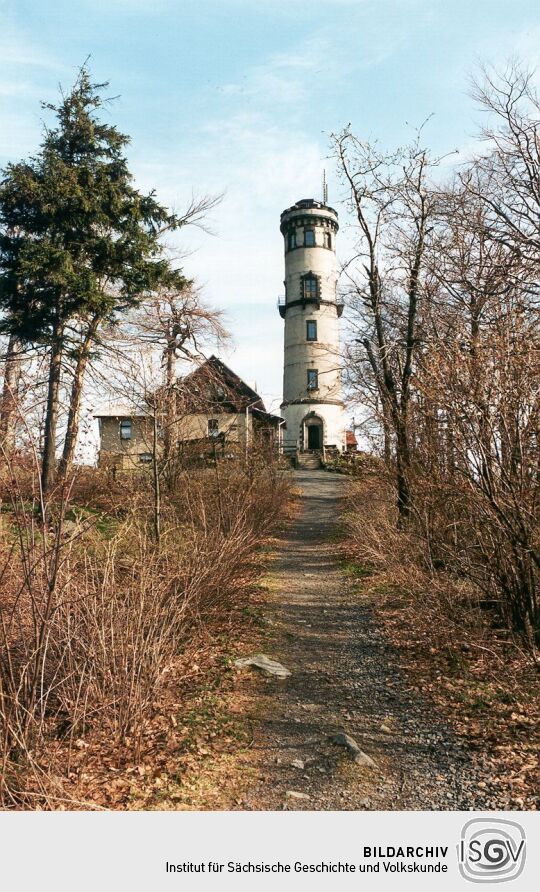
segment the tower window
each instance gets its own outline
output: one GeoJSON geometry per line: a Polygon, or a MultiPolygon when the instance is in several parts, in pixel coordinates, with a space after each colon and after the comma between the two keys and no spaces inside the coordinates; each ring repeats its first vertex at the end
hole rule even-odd
{"type": "Polygon", "coordinates": [[[208,436],[215,439],[219,434],[219,419],[208,419],[208,436]]]}
{"type": "Polygon", "coordinates": [[[306,323],[306,341],[317,341],[317,322],[314,320],[308,320],[306,323]]]}
{"type": "Polygon", "coordinates": [[[315,234],[314,230],[310,229],[306,229],[304,233],[304,246],[309,247],[315,246],[315,234]]]}
{"type": "Polygon", "coordinates": [[[302,298],[305,300],[318,300],[318,280],[316,276],[310,273],[302,277],[302,298]]]}
{"type": "Polygon", "coordinates": [[[324,247],[330,249],[331,249],[332,246],[331,241],[331,236],[330,232],[324,232],[324,247]]]}
{"type": "Polygon", "coordinates": [[[288,246],[288,250],[290,250],[297,247],[296,238],[296,232],[297,231],[293,230],[288,233],[288,240],[287,242],[288,246]]]}
{"type": "Polygon", "coordinates": [[[307,390],[312,391],[318,390],[318,370],[314,369],[308,369],[307,374],[307,390]]]}
{"type": "Polygon", "coordinates": [[[120,421],[120,440],[130,440],[132,437],[132,421],[129,419],[124,419],[120,421]]]}

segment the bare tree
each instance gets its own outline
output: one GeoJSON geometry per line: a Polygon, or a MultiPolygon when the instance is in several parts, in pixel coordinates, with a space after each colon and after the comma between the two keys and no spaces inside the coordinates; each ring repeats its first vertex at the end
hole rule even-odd
{"type": "Polygon", "coordinates": [[[468,580],[477,599],[492,611],[495,622],[518,634],[534,656],[540,643],[540,458],[540,324],[538,300],[540,273],[540,107],[530,75],[513,62],[502,74],[485,71],[474,92],[487,114],[482,150],[445,184],[431,175],[435,160],[417,143],[390,156],[356,139],[348,129],[334,138],[334,148],[359,232],[359,249],[343,273],[348,282],[353,341],[349,348],[348,373],[368,408],[371,420],[378,415],[388,458],[393,454],[400,517],[408,518],[407,541],[415,548],[419,546],[428,572],[450,571],[456,580],[468,580]]]}
{"type": "Polygon", "coordinates": [[[540,259],[540,100],[534,86],[534,74],[517,61],[512,61],[501,72],[483,67],[479,76],[473,83],[473,94],[488,119],[480,134],[486,148],[463,173],[461,179],[467,189],[485,208],[485,223],[492,238],[512,248],[528,261],[537,264],[540,259]]]}
{"type": "Polygon", "coordinates": [[[159,416],[159,426],[163,433],[161,461],[163,471],[167,469],[173,457],[173,431],[181,414],[180,395],[177,385],[178,377],[178,363],[181,359],[187,367],[204,362],[208,349],[212,346],[221,345],[230,337],[223,323],[223,313],[205,303],[198,289],[191,283],[183,290],[165,288],[161,289],[144,302],[126,319],[126,323],[119,332],[122,337],[122,331],[131,343],[136,343],[159,354],[163,378],[156,390],[156,411],[159,416]]]}
{"type": "Polygon", "coordinates": [[[419,323],[426,241],[434,211],[434,203],[429,179],[433,166],[437,163],[420,144],[420,133],[411,145],[392,153],[384,153],[377,147],[361,141],[348,128],[331,138],[339,171],[348,193],[348,202],[358,227],[358,252],[345,269],[353,320],[366,362],[357,366],[360,381],[366,380],[366,366],[377,389],[385,434],[385,454],[390,457],[390,431],[394,442],[397,500],[400,517],[406,520],[410,516],[412,498],[410,477],[411,449],[409,410],[414,362],[419,343],[419,323]]]}

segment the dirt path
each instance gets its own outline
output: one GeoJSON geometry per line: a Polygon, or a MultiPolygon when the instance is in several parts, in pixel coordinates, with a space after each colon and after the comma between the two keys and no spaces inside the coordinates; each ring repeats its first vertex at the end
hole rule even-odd
{"type": "Polygon", "coordinates": [[[281,681],[248,669],[251,694],[254,742],[246,761],[250,776],[255,776],[241,807],[256,809],[296,808],[321,810],[348,809],[459,809],[498,807],[493,795],[477,787],[480,769],[441,719],[434,715],[432,706],[410,688],[393,652],[378,629],[370,609],[340,567],[337,559],[336,528],[345,479],[323,471],[309,471],[296,474],[302,493],[302,511],[285,536],[272,577],[270,603],[264,612],[271,631],[267,653],[291,669],[292,677],[281,681]],[[329,740],[330,734],[345,730],[376,763],[376,769],[356,766],[346,751],[329,740]],[[291,791],[309,798],[290,796],[291,791]]]}

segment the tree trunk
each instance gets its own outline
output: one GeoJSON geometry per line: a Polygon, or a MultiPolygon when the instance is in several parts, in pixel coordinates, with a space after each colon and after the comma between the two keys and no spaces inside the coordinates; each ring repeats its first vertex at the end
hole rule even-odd
{"type": "Polygon", "coordinates": [[[63,351],[62,332],[60,324],[56,322],[52,343],[48,377],[47,398],[42,465],[41,481],[44,497],[50,492],[56,480],[56,460],[55,456],[61,374],[61,367],[63,351]]]}
{"type": "Polygon", "coordinates": [[[173,407],[174,395],[173,391],[174,377],[175,342],[173,339],[169,339],[167,344],[166,351],[165,392],[163,403],[163,460],[164,466],[168,468],[171,457],[172,447],[172,429],[174,412],[173,407]]]}
{"type": "Polygon", "coordinates": [[[383,398],[382,404],[383,424],[384,452],[384,460],[388,469],[391,465],[392,459],[392,429],[391,420],[386,402],[383,398]]]}
{"type": "Polygon", "coordinates": [[[401,418],[396,425],[396,474],[397,496],[397,507],[401,521],[407,521],[410,516],[411,510],[411,495],[409,479],[410,463],[410,455],[408,439],[408,434],[406,422],[401,418]]]}
{"type": "Polygon", "coordinates": [[[77,356],[70,397],[67,427],[62,456],[59,466],[59,474],[64,477],[70,470],[73,462],[80,424],[80,412],[84,379],[92,346],[100,319],[95,317],[90,324],[77,356]]]}
{"type": "Polygon", "coordinates": [[[0,408],[0,444],[5,452],[9,453],[13,450],[15,443],[17,402],[21,373],[21,364],[22,344],[15,336],[10,335],[6,353],[2,394],[0,408]]]}
{"type": "Polygon", "coordinates": [[[158,448],[158,433],[157,408],[154,404],[153,409],[153,434],[152,457],[154,508],[154,534],[157,546],[159,548],[161,537],[161,493],[159,469],[158,448]]]}

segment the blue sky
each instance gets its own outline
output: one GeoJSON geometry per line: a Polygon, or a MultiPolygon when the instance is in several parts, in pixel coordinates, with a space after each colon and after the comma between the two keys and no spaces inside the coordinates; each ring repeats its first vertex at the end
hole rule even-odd
{"type": "MultiPolygon", "coordinates": [[[[350,122],[358,135],[392,146],[408,139],[412,128],[434,112],[425,135],[437,152],[469,149],[481,117],[467,96],[468,80],[479,59],[496,64],[516,53],[534,66],[540,57],[540,16],[537,3],[523,0],[269,0],[9,0],[0,0],[0,166],[31,153],[40,139],[40,99],[55,100],[59,83],[69,86],[87,55],[96,81],[110,81],[109,95],[119,95],[109,114],[116,124],[133,139],[128,156],[141,189],[156,188],[161,199],[180,211],[194,194],[225,192],[225,198],[210,220],[213,235],[195,229],[183,232],[174,247],[185,255],[184,268],[201,283],[208,300],[226,311],[235,344],[224,358],[250,383],[256,383],[271,408],[276,409],[281,396],[282,324],[275,302],[282,290],[283,262],[279,220],[280,211],[301,197],[320,197],[322,168],[326,167],[330,188],[330,203],[339,209],[341,197],[328,156],[328,133],[350,122]]],[[[340,250],[345,254],[349,238],[344,231],[340,250]]]]}

